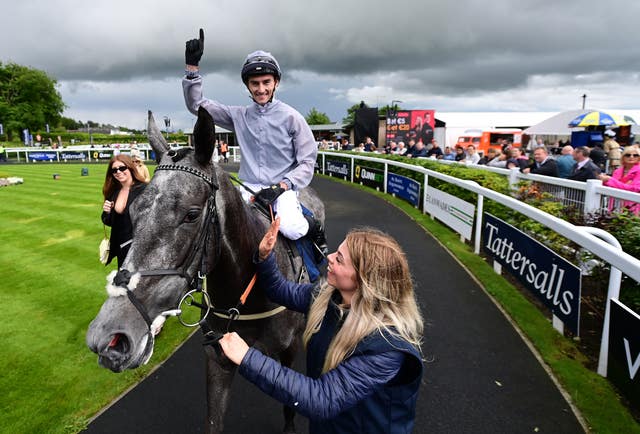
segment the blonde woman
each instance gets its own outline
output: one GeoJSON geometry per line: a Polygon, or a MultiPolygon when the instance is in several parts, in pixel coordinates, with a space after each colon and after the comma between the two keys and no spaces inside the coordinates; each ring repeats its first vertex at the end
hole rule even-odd
{"type": "Polygon", "coordinates": [[[411,432],[414,423],[416,402],[423,371],[420,347],[423,328],[423,321],[415,299],[409,267],[403,251],[393,238],[375,229],[364,228],[350,231],[335,253],[329,254],[326,280],[318,287],[286,281],[277,268],[275,257],[272,252],[280,222],[276,219],[260,244],[256,260],[259,283],[271,300],[308,316],[303,338],[307,353],[307,376],[289,369],[246,344],[236,333],[228,333],[219,342],[228,359],[240,366],[238,372],[266,393],[310,419],[310,433],[382,433],[411,432]]]}
{"type": "Polygon", "coordinates": [[[149,183],[151,179],[149,170],[147,166],[145,164],[141,157],[137,156],[133,156],[135,157],[132,157],[133,161],[135,164],[139,173],[144,180],[145,183],[149,183]]]}
{"type": "MultiPolygon", "coordinates": [[[[634,145],[625,147],[622,157],[622,166],[616,169],[611,175],[601,174],[597,177],[602,181],[605,186],[622,189],[634,192],[640,192],[640,148],[634,145]]],[[[627,209],[636,215],[640,215],[640,203],[631,201],[623,201],[623,207],[627,209]]],[[[613,207],[613,201],[610,201],[610,211],[613,207]]]]}

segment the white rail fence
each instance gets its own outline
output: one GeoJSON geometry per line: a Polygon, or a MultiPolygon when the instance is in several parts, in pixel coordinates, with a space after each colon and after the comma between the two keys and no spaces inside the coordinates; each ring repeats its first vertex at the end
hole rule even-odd
{"type": "MultiPolygon", "coordinates": [[[[481,165],[474,165],[470,168],[490,171],[507,177],[512,188],[516,188],[521,181],[534,181],[542,193],[549,193],[551,197],[565,205],[574,207],[585,215],[609,211],[620,211],[625,201],[640,202],[640,193],[633,192],[604,186],[602,181],[596,179],[583,182],[553,177],[521,173],[518,168],[510,169],[504,169],[481,165]]],[[[434,160],[439,163],[445,164],[464,165],[457,162],[434,160]]]]}
{"type": "MultiPolygon", "coordinates": [[[[423,195],[422,199],[424,203],[430,176],[477,194],[474,237],[474,253],[479,254],[481,249],[483,217],[483,202],[485,197],[520,213],[540,223],[580,246],[611,265],[609,287],[598,371],[600,375],[606,376],[609,325],[608,318],[611,298],[619,298],[621,272],[640,283],[640,260],[623,251],[613,236],[599,229],[587,227],[579,227],[509,196],[485,188],[473,181],[464,180],[408,163],[363,155],[328,152],[320,152],[322,173],[325,173],[326,158],[348,159],[350,163],[350,181],[354,183],[354,168],[357,161],[366,161],[382,164],[384,168],[384,192],[387,193],[386,182],[390,167],[397,167],[424,174],[423,195]]],[[[523,179],[545,183],[551,189],[558,186],[557,195],[582,204],[584,212],[591,212],[602,208],[603,203],[607,203],[609,198],[616,200],[629,200],[640,201],[640,194],[613,189],[602,186],[600,180],[585,183],[552,178],[550,183],[548,177],[536,175],[524,175],[511,170],[501,169],[489,169],[510,177],[512,185],[523,179]]]]}

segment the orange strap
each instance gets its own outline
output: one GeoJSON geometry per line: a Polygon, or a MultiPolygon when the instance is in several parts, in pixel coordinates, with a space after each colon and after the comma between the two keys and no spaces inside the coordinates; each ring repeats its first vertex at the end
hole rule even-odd
{"type": "MultiPolygon", "coordinates": [[[[244,305],[250,293],[256,282],[257,278],[257,273],[254,273],[253,277],[252,278],[247,287],[243,293],[240,298],[240,302],[243,306],[244,305]]],[[[273,209],[271,205],[269,205],[269,207],[272,223],[274,220],[273,209]]]]}
{"type": "Polygon", "coordinates": [[[240,298],[240,302],[243,306],[244,305],[257,279],[257,275],[255,272],[250,282],[244,292],[241,296],[240,298]]]}

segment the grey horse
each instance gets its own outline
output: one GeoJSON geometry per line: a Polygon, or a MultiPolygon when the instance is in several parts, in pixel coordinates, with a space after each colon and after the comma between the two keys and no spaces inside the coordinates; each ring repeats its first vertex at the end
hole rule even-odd
{"type": "MultiPolygon", "coordinates": [[[[279,307],[270,302],[258,286],[254,287],[243,306],[237,302],[254,275],[253,255],[270,221],[246,204],[226,173],[212,159],[215,126],[209,114],[201,108],[194,131],[194,148],[171,150],[149,112],[149,141],[160,160],[150,184],[131,206],[134,237],[129,253],[120,270],[108,277],[107,291],[110,295],[88,328],[86,342],[90,349],[98,355],[99,364],[116,372],[135,368],[147,362],[152,355],[154,344],[153,328],[185,301],[192,300],[190,289],[199,292],[205,273],[208,298],[201,296],[201,326],[207,337],[218,336],[227,330],[230,316],[241,315],[233,324],[233,329],[251,345],[280,360],[284,365],[291,366],[300,345],[300,337],[304,322],[303,315],[279,307]],[[207,310],[207,303],[222,311],[207,310]]],[[[235,368],[213,344],[203,346],[206,353],[207,409],[206,433],[221,433],[235,368]]],[[[275,246],[280,269],[290,279],[307,280],[300,258],[292,255],[285,242],[281,241],[275,246]]],[[[319,220],[324,221],[324,206],[310,187],[300,191],[300,200],[319,220]]],[[[295,432],[292,409],[284,407],[284,432],[295,432]]]]}

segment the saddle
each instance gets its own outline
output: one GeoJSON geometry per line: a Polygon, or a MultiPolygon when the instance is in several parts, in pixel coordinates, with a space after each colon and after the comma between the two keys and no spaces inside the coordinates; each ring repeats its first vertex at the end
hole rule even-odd
{"type": "MultiPolygon", "coordinates": [[[[320,253],[315,241],[315,236],[310,230],[308,234],[296,240],[292,240],[286,237],[281,233],[278,234],[280,238],[285,244],[293,268],[294,266],[294,259],[298,257],[302,258],[302,264],[303,268],[296,279],[300,282],[303,278],[303,274],[306,270],[310,282],[313,283],[318,279],[321,273],[321,269],[326,265],[326,259],[324,254],[320,253]]],[[[271,210],[267,208],[261,203],[257,201],[252,204],[255,211],[261,213],[270,220],[271,218],[271,210]]],[[[300,204],[305,218],[315,219],[312,211],[307,208],[302,204],[300,204]]]]}

